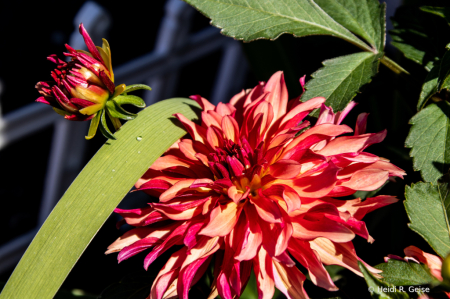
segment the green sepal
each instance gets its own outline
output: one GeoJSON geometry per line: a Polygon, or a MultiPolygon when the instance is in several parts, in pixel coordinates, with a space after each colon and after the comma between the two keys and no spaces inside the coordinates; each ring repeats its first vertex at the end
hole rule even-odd
{"type": "Polygon", "coordinates": [[[152,90],[151,87],[148,86],[143,84],[132,84],[134,85],[129,85],[125,87],[124,93],[128,93],[133,91],[142,89],[151,91],[152,90]]]}
{"type": "Polygon", "coordinates": [[[132,120],[136,118],[137,116],[137,114],[133,114],[128,112],[121,107],[120,106],[120,105],[116,103],[114,99],[112,100],[111,100],[106,103],[106,107],[111,116],[117,118],[127,120],[132,120]]]}
{"type": "Polygon", "coordinates": [[[101,111],[99,111],[94,117],[91,121],[88,133],[88,136],[85,136],[85,139],[89,140],[93,138],[95,136],[101,116],[101,111]]]}
{"type": "Polygon", "coordinates": [[[108,110],[106,110],[107,114],[111,121],[115,129],[115,131],[119,130],[122,125],[122,124],[119,119],[112,116],[111,115],[108,110]]]}
{"type": "Polygon", "coordinates": [[[107,125],[105,114],[106,114],[106,109],[104,109],[101,115],[101,124],[99,127],[99,128],[102,133],[107,139],[111,139],[116,140],[115,136],[111,133],[107,125]]]}
{"type": "Polygon", "coordinates": [[[140,108],[144,108],[146,105],[142,98],[132,95],[120,95],[116,97],[115,96],[114,100],[117,104],[121,106],[125,104],[129,104],[140,108]]]}

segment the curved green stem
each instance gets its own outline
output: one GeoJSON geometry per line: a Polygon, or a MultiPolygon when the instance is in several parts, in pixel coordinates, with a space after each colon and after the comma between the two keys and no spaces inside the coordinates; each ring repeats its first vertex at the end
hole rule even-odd
{"type": "Polygon", "coordinates": [[[410,75],[410,73],[404,69],[394,61],[392,60],[388,57],[384,55],[381,59],[381,63],[397,74],[403,74],[410,75]]]}

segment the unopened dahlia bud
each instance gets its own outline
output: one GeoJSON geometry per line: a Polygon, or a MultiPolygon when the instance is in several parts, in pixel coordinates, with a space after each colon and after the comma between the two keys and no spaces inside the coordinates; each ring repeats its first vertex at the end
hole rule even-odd
{"type": "Polygon", "coordinates": [[[58,66],[50,73],[55,82],[38,82],[36,87],[41,95],[36,101],[50,105],[59,114],[69,120],[82,121],[92,120],[87,139],[91,139],[95,134],[99,123],[101,123],[101,131],[108,138],[115,139],[106,125],[105,114],[109,116],[116,130],[120,128],[121,124],[118,118],[127,120],[134,119],[136,115],[127,112],[120,107],[121,104],[132,104],[139,107],[145,107],[144,103],[141,98],[137,102],[135,96],[128,100],[125,92],[138,89],[151,89],[143,85],[127,87],[123,84],[115,86],[114,81],[114,75],[111,62],[111,50],[108,42],[104,39],[101,47],[96,47],[82,24],[78,27],[89,51],[77,50],[66,44],[68,52],[63,54],[71,58],[69,62],[64,61],[53,54],[47,58],[58,66]],[[115,101],[108,106],[107,101],[115,101]],[[126,96],[120,96],[123,92],[126,96]]]}

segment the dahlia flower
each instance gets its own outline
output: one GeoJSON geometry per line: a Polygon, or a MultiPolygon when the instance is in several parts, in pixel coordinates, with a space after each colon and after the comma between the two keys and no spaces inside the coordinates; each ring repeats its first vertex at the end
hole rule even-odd
{"type": "MultiPolygon", "coordinates": [[[[81,22],[79,27],[79,31],[83,38],[89,51],[80,50],[76,50],[67,44],[65,46],[69,53],[63,53],[72,59],[68,62],[60,59],[54,53],[47,58],[58,66],[50,73],[55,82],[38,82],[36,87],[41,96],[35,101],[49,105],[59,114],[64,116],[66,119],[76,121],[85,121],[93,119],[91,125],[87,139],[94,137],[96,130],[101,119],[102,125],[100,128],[106,137],[110,138],[114,138],[106,125],[105,116],[106,112],[117,130],[121,125],[120,121],[116,118],[131,119],[136,116],[125,111],[118,104],[129,104],[126,100],[123,102],[114,102],[108,103],[108,101],[126,91],[126,85],[122,84],[116,87],[114,83],[114,75],[111,62],[111,52],[109,44],[104,38],[102,47],[96,47],[81,22]]],[[[145,106],[141,100],[139,107],[145,106]]]]}
{"type": "MultiPolygon", "coordinates": [[[[340,123],[356,103],[351,102],[344,111],[336,113],[324,105],[325,99],[319,96],[302,103],[297,98],[289,102],[283,72],[276,72],[269,81],[234,96],[228,104],[219,103],[217,107],[198,95],[190,97],[202,107],[201,124],[194,123],[179,113],[175,115],[189,133],[192,139],[181,139],[175,143],[156,161],[136,184],[137,189],[159,198],[159,202],[153,202],[144,208],[128,210],[115,209],[124,219],[119,224],[126,223],[135,227],[110,245],[106,253],[119,252],[118,258],[120,262],[148,249],[152,249],[144,258],[144,266],[147,270],[156,258],[174,245],[182,245],[181,249],[173,253],[154,281],[148,298],[157,299],[174,297],[188,298],[189,289],[201,278],[210,263],[214,264],[214,277],[210,299],[218,294],[225,299],[237,298],[242,294],[252,271],[256,275],[259,298],[272,298],[275,286],[289,298],[308,298],[303,287],[305,276],[295,265],[299,263],[306,268],[313,283],[330,291],[338,290],[323,265],[340,265],[362,276],[358,266],[359,260],[351,240],[357,235],[373,242],[362,219],[369,212],[397,201],[393,196],[380,196],[366,199],[340,200],[335,198],[352,194],[358,190],[370,191],[379,188],[392,176],[402,177],[405,173],[385,159],[363,151],[370,145],[384,140],[386,132],[365,133],[368,113],[358,116],[355,130],[340,123]],[[316,124],[312,126],[305,118],[315,108],[322,108],[316,124]]],[[[364,263],[369,270],[376,273],[380,271],[364,263]]]]}

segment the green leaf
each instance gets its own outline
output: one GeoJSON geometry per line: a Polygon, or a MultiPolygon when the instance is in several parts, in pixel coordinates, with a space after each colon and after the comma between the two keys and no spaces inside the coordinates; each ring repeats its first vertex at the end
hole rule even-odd
{"type": "Polygon", "coordinates": [[[447,184],[434,185],[430,183],[420,182],[411,186],[407,186],[405,194],[406,197],[405,206],[410,222],[409,227],[424,238],[440,257],[445,257],[450,250],[450,229],[449,225],[450,197],[447,184]]]}
{"type": "Polygon", "coordinates": [[[140,108],[144,108],[146,104],[145,103],[142,98],[132,95],[122,95],[118,96],[113,99],[116,103],[120,105],[120,106],[126,104],[130,104],[140,108]]]}
{"type": "Polygon", "coordinates": [[[70,271],[92,239],[114,209],[155,160],[170,146],[186,133],[171,116],[175,113],[181,113],[189,119],[196,118],[196,111],[198,106],[193,100],[177,98],[159,102],[140,112],[138,118],[131,122],[127,122],[116,134],[117,140],[108,140],[104,145],[85,167],[66,192],[43,225],[17,266],[0,296],[1,299],[25,298],[30,299],[49,299],[53,297],[70,271]]]}
{"type": "Polygon", "coordinates": [[[131,85],[127,85],[124,91],[124,93],[128,93],[133,91],[142,89],[151,91],[152,90],[151,87],[148,86],[143,84],[135,84],[131,85]]]}
{"type": "Polygon", "coordinates": [[[410,120],[411,128],[405,143],[406,147],[412,148],[410,155],[413,159],[413,166],[415,170],[420,170],[423,179],[428,182],[436,182],[441,176],[447,172],[450,164],[450,104],[444,100],[440,102],[428,105],[426,108],[420,111],[410,120]]]}
{"type": "Polygon", "coordinates": [[[258,39],[276,39],[282,34],[287,33],[292,34],[298,37],[313,35],[331,35],[345,40],[367,51],[372,51],[369,46],[335,21],[328,15],[312,0],[267,0],[263,1],[259,0],[183,0],[196,8],[211,20],[212,25],[222,29],[221,33],[239,40],[250,41],[258,39]]]}
{"type": "Polygon", "coordinates": [[[376,266],[376,268],[384,271],[381,274],[383,277],[382,281],[397,286],[401,286],[422,285],[434,283],[440,283],[437,279],[431,275],[429,270],[426,265],[413,262],[408,262],[391,259],[387,263],[383,263],[376,266]]]}
{"type": "Polygon", "coordinates": [[[311,75],[312,79],[308,81],[305,86],[306,90],[302,96],[303,101],[308,100],[312,98],[321,96],[327,98],[326,105],[331,107],[336,111],[340,111],[345,108],[348,103],[353,99],[358,92],[365,84],[369,83],[378,70],[379,61],[381,54],[374,55],[373,53],[363,52],[344,56],[324,61],[323,67],[311,75]]]}
{"type": "Polygon", "coordinates": [[[329,15],[336,21],[351,31],[364,39],[376,49],[380,52],[384,51],[385,37],[385,4],[380,4],[378,0],[315,0],[316,3],[329,15]]]}
{"type": "Polygon", "coordinates": [[[434,14],[439,16],[443,18],[450,24],[450,8],[448,7],[436,7],[428,6],[424,6],[420,8],[422,11],[434,14]]]}
{"type": "Polygon", "coordinates": [[[389,32],[392,38],[391,44],[402,52],[406,57],[423,66],[426,70],[430,71],[435,63],[444,53],[444,47],[449,41],[450,28],[444,21],[422,11],[418,7],[412,6],[403,6],[398,8],[392,20],[394,29],[389,32]]]}
{"type": "Polygon", "coordinates": [[[438,61],[426,76],[424,84],[422,85],[422,89],[420,94],[419,99],[417,106],[418,111],[422,109],[426,104],[431,97],[438,91],[439,77],[440,65],[441,61],[438,61]]]}
{"type": "Polygon", "coordinates": [[[387,283],[383,282],[378,279],[370,272],[366,268],[361,262],[358,262],[360,270],[363,274],[370,291],[372,298],[381,299],[405,299],[410,298],[407,293],[395,290],[393,286],[387,283]]]}

